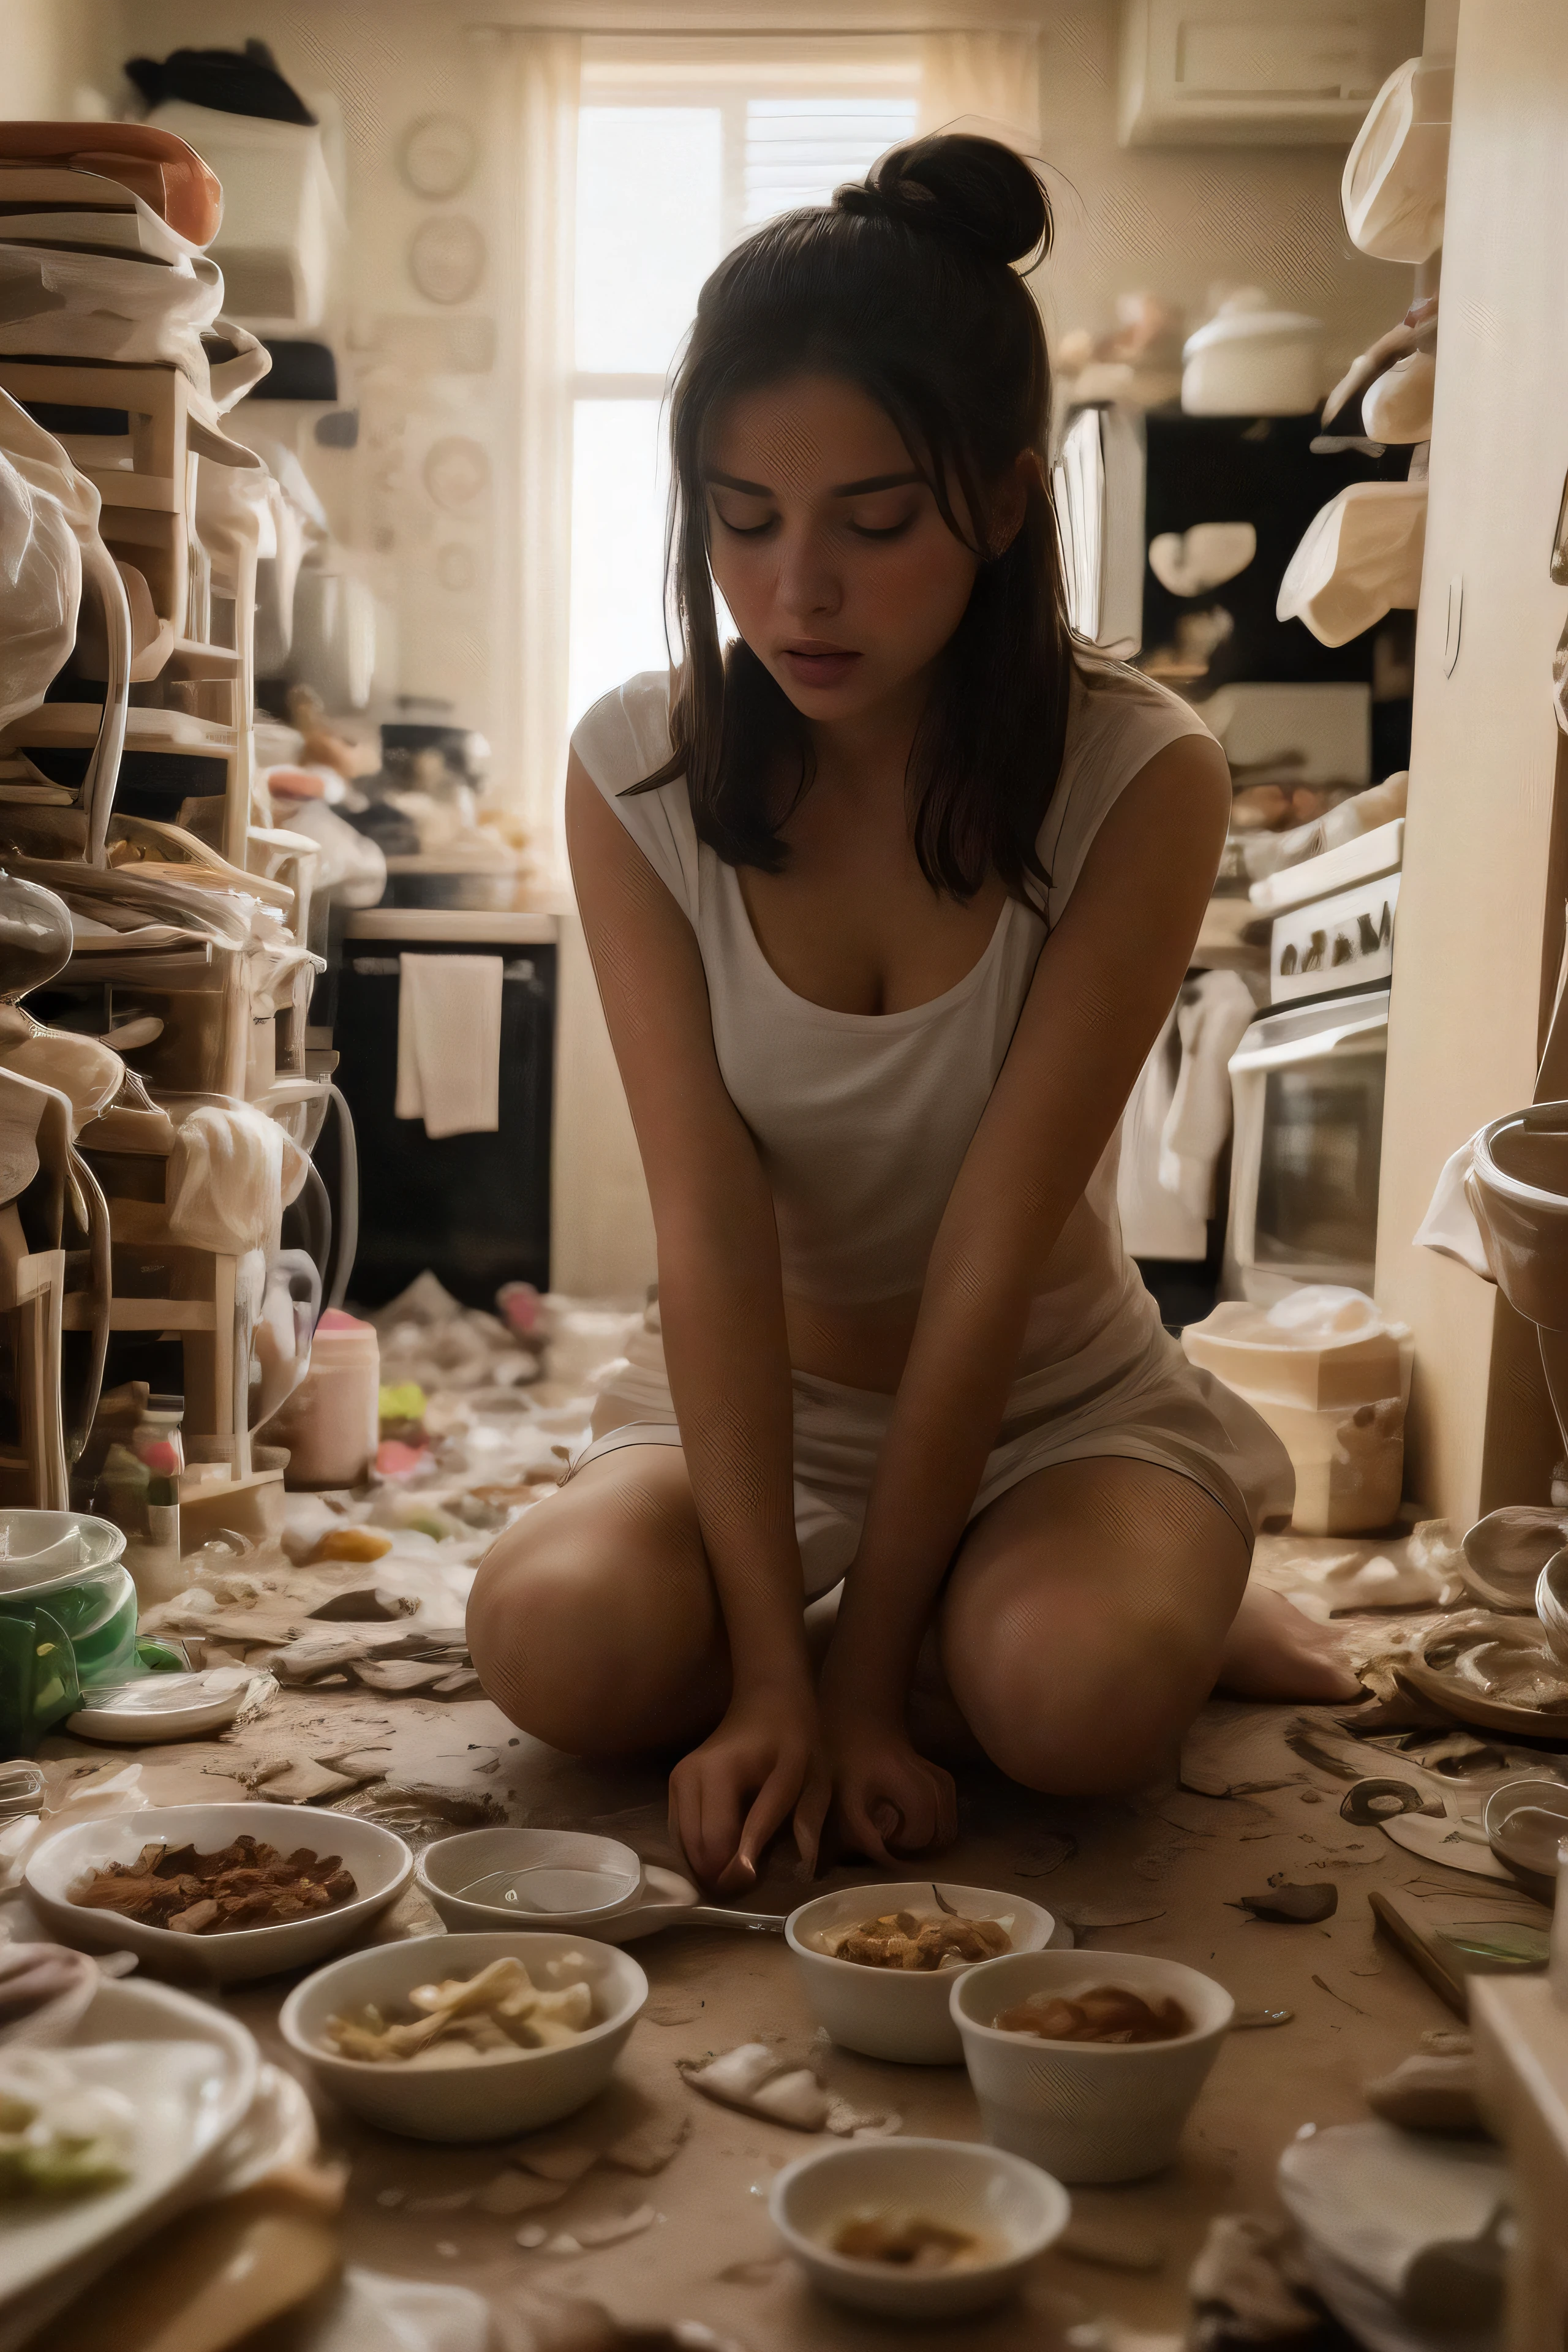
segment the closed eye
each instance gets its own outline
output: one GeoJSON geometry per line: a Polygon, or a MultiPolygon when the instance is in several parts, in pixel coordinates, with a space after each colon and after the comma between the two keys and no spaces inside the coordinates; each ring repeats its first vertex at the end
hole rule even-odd
{"type": "Polygon", "coordinates": [[[852,521],[848,527],[859,538],[874,541],[893,541],[906,534],[914,520],[912,513],[902,518],[895,523],[886,526],[874,526],[852,521]]]}

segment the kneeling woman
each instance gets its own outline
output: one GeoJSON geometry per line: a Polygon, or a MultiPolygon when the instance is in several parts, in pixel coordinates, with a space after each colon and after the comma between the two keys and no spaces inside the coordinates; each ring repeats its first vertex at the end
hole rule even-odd
{"type": "Polygon", "coordinates": [[[985,1754],[1031,1789],[1068,1794],[1137,1785],[1221,1677],[1258,1695],[1330,1696],[1356,1687],[1284,1602],[1242,1601],[1255,1528],[1290,1507],[1289,1464],[1263,1423],[1183,1358],[1122,1247],[1114,1209],[1118,1119],[1187,968],[1226,835],[1230,792],[1223,754],[1188,705],[1072,640],[1044,470],[1050,380],[1038,311],[1015,264],[1049,244],[1049,212],[1035,174],[1000,144],[952,135],[896,150],[864,184],[757,231],[708,280],[673,397],[675,589],[685,642],[678,671],[638,676],[592,709],[574,737],[566,813],[576,890],[649,1184],[658,1236],[660,1332],[608,1396],[570,1481],[493,1548],[476,1580],[468,1632],[484,1687],[521,1727],[578,1754],[679,1746],[671,1820],[695,1870],[723,1888],[748,1884],[763,1843],[789,1819],[809,1862],[831,1796],[852,1842],[879,1860],[952,1837],[953,1784],[914,1744],[909,1706],[916,1679],[940,1684],[985,1754]],[[843,1580],[843,1596],[817,1684],[802,1606],[843,1580]],[[715,583],[740,635],[721,653],[715,583]]]}

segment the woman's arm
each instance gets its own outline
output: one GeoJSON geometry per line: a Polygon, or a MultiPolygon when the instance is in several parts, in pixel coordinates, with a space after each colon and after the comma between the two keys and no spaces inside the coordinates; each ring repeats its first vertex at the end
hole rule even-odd
{"type": "Polygon", "coordinates": [[[803,1860],[813,1862],[827,1791],[816,1750],[815,1703],[803,1626],[803,1576],[794,1526],[792,1393],[776,1232],[770,1192],[750,1134],[731,1100],[717,1066],[704,971],[690,923],[574,756],[566,781],[567,839],[579,908],[649,1188],[657,1236],[661,1323],[668,1371],[705,1548],[716,1582],[731,1649],[732,1696],[723,1725],[671,1777],[672,1825],[691,1864],[704,1879],[742,1885],[754,1876],[757,1853],[793,1809],[803,1860]]]}
{"type": "Polygon", "coordinates": [[[963,1534],[1015,1373],[1033,1292],[1066,1221],[1093,1172],[1186,971],[1224,843],[1231,795],[1223,753],[1204,738],[1184,738],[1158,753],[1126,787],[1100,829],[1063,916],[1045,945],[1010,1049],[950,1197],[929,1263],[916,1328],[829,1654],[823,1689],[846,1822],[858,1843],[880,1860],[890,1835],[915,1848],[952,1833],[952,1782],[914,1755],[904,1730],[904,1708],[916,1656],[941,1580],[963,1534]]]}

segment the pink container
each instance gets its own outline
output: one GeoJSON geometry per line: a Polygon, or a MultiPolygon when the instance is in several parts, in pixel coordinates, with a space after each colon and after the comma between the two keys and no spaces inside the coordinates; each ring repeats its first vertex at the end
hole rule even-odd
{"type": "Polygon", "coordinates": [[[261,1433],[268,1443],[289,1447],[290,1457],[284,1479],[289,1489],[332,1489],[362,1484],[374,1460],[379,1434],[379,1343],[374,1327],[332,1308],[321,1316],[312,1340],[310,1371],[261,1433]]]}

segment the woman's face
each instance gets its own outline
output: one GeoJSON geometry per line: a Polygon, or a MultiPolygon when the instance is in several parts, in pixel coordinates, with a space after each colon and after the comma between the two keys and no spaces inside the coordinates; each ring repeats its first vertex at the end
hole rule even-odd
{"type": "Polygon", "coordinates": [[[705,467],[713,575],[742,636],[805,719],[832,723],[897,709],[952,635],[966,608],[978,568],[975,559],[948,527],[890,417],[863,389],[837,377],[805,373],[737,395],[718,413],[705,467]]]}

